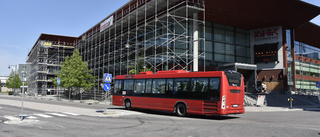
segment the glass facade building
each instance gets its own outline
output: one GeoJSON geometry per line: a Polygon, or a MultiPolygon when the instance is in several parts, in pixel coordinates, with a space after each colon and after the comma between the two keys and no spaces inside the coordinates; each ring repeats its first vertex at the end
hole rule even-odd
{"type": "MultiPolygon", "coordinates": [[[[237,62],[244,63],[250,63],[251,59],[250,52],[250,31],[248,30],[231,26],[205,21],[205,0],[199,0],[194,1],[174,0],[160,1],[158,0],[145,0],[140,1],[131,1],[120,9],[108,17],[101,23],[95,26],[80,36],[76,47],[80,52],[83,57],[83,60],[88,62],[89,68],[94,71],[94,75],[98,77],[98,82],[102,83],[104,73],[110,73],[114,76],[128,74],[131,68],[127,67],[133,64],[135,70],[144,70],[148,68],[154,72],[164,70],[174,70],[181,69],[191,71],[202,71],[217,70],[220,65],[228,63],[233,63],[237,62]]],[[[104,92],[99,84],[95,87],[94,92],[104,92]]]]}
{"type": "MultiPolygon", "coordinates": [[[[113,76],[130,74],[129,72],[136,74],[140,71],[150,70],[154,72],[166,70],[209,71],[232,69],[244,74],[246,87],[251,87],[248,91],[257,93],[258,85],[265,81],[270,91],[300,91],[315,90],[315,81],[319,81],[319,49],[308,46],[318,42],[310,43],[310,39],[301,36],[306,34],[311,30],[298,32],[299,36],[295,37],[293,32],[305,27],[311,19],[320,14],[320,7],[299,1],[290,1],[290,6],[284,6],[288,1],[271,0],[261,1],[233,1],[231,5],[228,1],[210,0],[131,0],[124,5],[78,37],[74,37],[75,41],[73,45],[78,49],[84,61],[88,62],[89,69],[93,71],[93,75],[97,77],[97,85],[89,92],[95,95],[104,93],[102,86],[104,73],[109,73],[113,76]],[[273,6],[273,11],[267,8],[273,6]],[[262,6],[248,6],[249,5],[264,5],[262,6]]],[[[32,77],[46,79],[44,87],[48,87],[48,72],[42,75],[41,60],[47,65],[50,57],[44,60],[38,59],[39,64],[34,67],[32,77]]],[[[31,85],[32,88],[41,90],[42,85],[31,85]]],[[[29,56],[33,58],[33,50],[29,56]]]]}
{"type": "Polygon", "coordinates": [[[319,89],[320,88],[316,87],[316,83],[320,80],[320,49],[298,41],[294,41],[294,43],[291,43],[290,35],[292,34],[289,32],[293,30],[286,30],[287,36],[288,49],[292,49],[293,48],[295,50],[287,50],[288,66],[287,71],[288,69],[288,82],[289,90],[294,92],[296,94],[303,94],[312,95],[316,93],[319,89]],[[294,44],[294,48],[290,46],[294,44]]]}

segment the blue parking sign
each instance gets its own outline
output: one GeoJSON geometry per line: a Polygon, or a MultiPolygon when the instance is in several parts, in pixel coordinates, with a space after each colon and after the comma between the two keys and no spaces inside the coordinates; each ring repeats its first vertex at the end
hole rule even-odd
{"type": "Polygon", "coordinates": [[[320,82],[316,82],[316,87],[320,88],[320,82]]]}
{"type": "Polygon", "coordinates": [[[105,91],[109,91],[111,87],[109,83],[105,83],[104,85],[104,89],[105,91]]]}
{"type": "Polygon", "coordinates": [[[111,83],[112,75],[112,74],[105,73],[104,78],[104,82],[109,83],[111,83]]]}
{"type": "Polygon", "coordinates": [[[57,78],[57,85],[60,85],[60,78],[57,78]]]}

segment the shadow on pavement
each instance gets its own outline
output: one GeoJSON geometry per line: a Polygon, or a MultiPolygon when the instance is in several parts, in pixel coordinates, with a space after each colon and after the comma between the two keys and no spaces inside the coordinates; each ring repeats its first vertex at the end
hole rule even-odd
{"type": "MultiPolygon", "coordinates": [[[[162,111],[155,110],[141,109],[134,108],[134,109],[129,110],[127,111],[132,111],[148,114],[158,115],[165,116],[169,116],[180,117],[176,115],[176,114],[172,112],[162,111]]],[[[221,120],[236,119],[240,117],[230,116],[213,116],[197,115],[189,115],[185,117],[188,118],[202,119],[213,120],[221,120]]],[[[124,108],[121,110],[125,110],[124,108]]],[[[117,109],[119,109],[118,107],[117,109]]]]}

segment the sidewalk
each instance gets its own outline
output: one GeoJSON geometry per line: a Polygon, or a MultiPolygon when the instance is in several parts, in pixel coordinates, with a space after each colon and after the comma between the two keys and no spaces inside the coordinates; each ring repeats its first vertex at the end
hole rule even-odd
{"type": "MultiPolygon", "coordinates": [[[[61,105],[39,103],[24,101],[24,108],[28,108],[51,112],[70,112],[79,114],[84,115],[92,116],[107,117],[116,117],[124,115],[126,115],[143,114],[139,112],[125,110],[121,108],[114,108],[110,109],[111,105],[112,106],[110,101],[107,101],[107,109],[105,114],[104,111],[104,107],[101,107],[101,109],[93,109],[76,107],[66,106],[61,107],[61,105]]],[[[289,110],[289,106],[287,107],[275,107],[265,106],[257,107],[253,107],[249,106],[251,107],[245,107],[245,112],[274,112],[295,111],[320,111],[320,110],[319,106],[293,106],[293,108],[289,110]]],[[[7,99],[1,99],[0,104],[9,105],[19,107],[21,107],[21,101],[15,100],[10,100],[10,98],[22,98],[19,96],[15,96],[1,95],[0,93],[0,96],[7,97],[7,99]]],[[[75,100],[71,102],[79,103],[83,103],[90,105],[99,104],[103,105],[106,103],[103,101],[85,100],[79,101],[81,100],[75,100]]],[[[50,100],[50,96],[44,97],[34,97],[28,96],[24,98],[37,99],[41,99],[50,100]]],[[[58,101],[56,97],[51,97],[51,100],[56,101],[58,101]]],[[[59,101],[69,102],[69,100],[63,99],[59,101]]]]}
{"type": "Polygon", "coordinates": [[[277,107],[265,106],[257,107],[253,107],[249,106],[251,107],[245,107],[245,112],[278,112],[295,111],[320,111],[320,108],[316,106],[300,106],[294,107],[291,109],[288,107],[277,107]]]}

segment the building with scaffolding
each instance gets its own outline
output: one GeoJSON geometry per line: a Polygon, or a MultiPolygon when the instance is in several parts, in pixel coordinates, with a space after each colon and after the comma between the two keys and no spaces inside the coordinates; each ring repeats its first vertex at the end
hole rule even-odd
{"type": "MultiPolygon", "coordinates": [[[[113,76],[129,74],[130,69],[135,69],[136,73],[150,68],[154,72],[164,70],[174,70],[181,69],[189,71],[209,71],[231,69],[235,70],[243,74],[245,78],[246,91],[255,93],[260,83],[266,82],[268,89],[273,91],[296,90],[296,79],[306,79],[299,75],[302,68],[295,68],[299,63],[299,54],[295,50],[297,43],[307,44],[319,49],[320,39],[308,36],[315,36],[320,34],[320,27],[309,22],[312,19],[320,14],[320,8],[316,6],[297,0],[257,0],[235,1],[227,0],[223,1],[215,0],[131,0],[78,37],[57,36],[62,40],[47,40],[49,41],[75,43],[75,48],[79,49],[84,61],[88,62],[89,69],[93,71],[93,75],[97,77],[97,85],[91,90],[86,92],[95,96],[104,93],[103,88],[99,85],[103,84],[103,73],[109,73],[113,76]]],[[[39,91],[46,91],[41,88],[49,85],[48,76],[55,76],[35,73],[33,79],[39,78],[45,75],[47,80],[43,85],[33,84],[33,88],[38,88],[39,91]]],[[[57,58],[55,52],[61,53],[63,46],[61,46],[60,51],[56,50],[46,57],[46,64],[51,64],[47,61],[57,58]]],[[[28,61],[34,63],[35,59],[39,62],[41,58],[33,57],[37,50],[30,52],[28,61]]],[[[36,45],[45,47],[47,39],[39,39],[36,45]]],[[[41,65],[33,65],[34,72],[42,70],[41,65]]],[[[312,82],[314,85],[316,80],[320,81],[319,75],[315,75],[312,82]]],[[[59,44],[52,44],[49,49],[55,49],[59,44]]],[[[315,62],[312,67],[319,68],[319,63],[315,62]]],[[[74,47],[65,48],[71,53],[74,47]]]]}
{"type": "MultiPolygon", "coordinates": [[[[29,53],[27,57],[27,62],[31,67],[31,71],[28,78],[28,93],[35,95],[45,95],[49,93],[48,91],[55,92],[58,90],[57,87],[52,84],[52,79],[59,75],[56,73],[60,68],[60,63],[63,62],[65,57],[72,55],[73,51],[75,47],[76,39],[78,38],[74,37],[64,36],[48,34],[41,34],[40,36],[29,53]]],[[[62,87],[59,91],[64,91],[62,87]]]]}
{"type": "MultiPolygon", "coordinates": [[[[206,71],[219,70],[224,69],[226,64],[234,64],[230,66],[245,75],[248,92],[256,92],[258,82],[266,81],[270,90],[274,90],[281,91],[288,88],[287,73],[287,63],[286,52],[287,40],[294,37],[295,33],[286,36],[286,30],[292,31],[304,25],[320,13],[320,8],[316,6],[300,1],[293,0],[281,1],[274,0],[268,1],[258,1],[252,0],[244,1],[192,0],[132,0],[84,33],[78,38],[77,46],[84,60],[88,62],[89,68],[94,71],[94,75],[98,77],[98,81],[102,83],[103,77],[103,73],[110,73],[114,75],[128,74],[130,69],[127,66],[133,65],[136,72],[150,68],[154,72],[161,70],[171,70],[182,69],[190,71],[206,71]],[[273,7],[271,11],[267,8],[273,7]],[[261,5],[259,6],[249,6],[251,5],[261,5]]],[[[103,92],[103,89],[97,85],[93,92],[103,92]]],[[[300,37],[298,37],[307,44],[310,40],[300,37]]]]}

